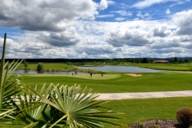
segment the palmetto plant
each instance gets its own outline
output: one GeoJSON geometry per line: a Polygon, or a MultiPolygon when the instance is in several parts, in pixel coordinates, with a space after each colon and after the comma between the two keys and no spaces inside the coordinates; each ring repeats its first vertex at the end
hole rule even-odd
{"type": "Polygon", "coordinates": [[[35,127],[58,128],[62,127],[71,128],[99,128],[103,127],[105,123],[116,125],[113,121],[117,119],[114,115],[114,113],[105,108],[102,107],[103,101],[95,100],[96,96],[90,91],[86,89],[82,89],[78,86],[69,86],[57,84],[51,84],[49,85],[45,85],[41,87],[36,86],[35,88],[27,88],[27,94],[29,95],[20,96],[19,101],[15,104],[18,109],[20,113],[18,117],[28,124],[27,127],[35,127]]]}
{"type": "Polygon", "coordinates": [[[11,115],[10,117],[10,113],[12,113],[14,109],[11,105],[11,103],[13,96],[19,92],[20,90],[18,86],[20,85],[20,83],[16,76],[15,77],[14,72],[18,66],[21,62],[21,61],[5,62],[5,57],[6,39],[6,35],[5,33],[4,38],[3,48],[1,61],[0,68],[0,118],[9,117],[13,118],[12,117],[11,115]]]}

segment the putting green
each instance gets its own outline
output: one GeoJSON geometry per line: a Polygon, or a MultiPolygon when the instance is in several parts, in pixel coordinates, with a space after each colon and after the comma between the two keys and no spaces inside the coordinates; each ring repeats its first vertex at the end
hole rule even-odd
{"type": "Polygon", "coordinates": [[[104,74],[103,76],[100,74],[93,74],[91,77],[90,74],[79,74],[75,75],[69,74],[37,74],[35,75],[23,75],[25,76],[29,76],[34,77],[32,76],[41,77],[51,77],[49,76],[58,77],[56,76],[60,77],[59,76],[76,78],[88,79],[92,80],[90,79],[95,80],[106,80],[113,79],[117,78],[121,76],[121,74],[104,74]]]}

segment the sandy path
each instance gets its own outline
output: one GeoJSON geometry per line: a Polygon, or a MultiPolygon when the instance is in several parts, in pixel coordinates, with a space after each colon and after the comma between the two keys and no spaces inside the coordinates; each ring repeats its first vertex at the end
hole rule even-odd
{"type": "Polygon", "coordinates": [[[117,100],[134,99],[143,99],[160,98],[177,97],[189,97],[191,96],[192,98],[192,90],[188,90],[190,91],[173,91],[157,92],[139,92],[123,93],[98,93],[98,98],[96,99],[101,100],[117,100]]]}

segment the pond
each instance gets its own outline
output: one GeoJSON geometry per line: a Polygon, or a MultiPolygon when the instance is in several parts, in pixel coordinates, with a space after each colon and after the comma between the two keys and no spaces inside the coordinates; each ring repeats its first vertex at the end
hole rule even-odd
{"type": "Polygon", "coordinates": [[[106,72],[126,73],[148,73],[159,72],[161,71],[157,70],[145,68],[133,66],[113,66],[107,65],[105,66],[92,66],[78,67],[81,69],[88,69],[97,71],[106,72]]]}
{"type": "MultiPolygon", "coordinates": [[[[107,65],[105,66],[83,66],[79,67],[79,69],[94,70],[94,71],[107,72],[122,73],[150,73],[159,72],[161,71],[157,70],[145,68],[133,66],[113,66],[107,65]]],[[[50,72],[46,72],[45,70],[44,74],[59,74],[70,75],[76,73],[73,71],[62,71],[50,72]]],[[[18,70],[17,69],[16,74],[39,74],[34,70],[29,70],[27,73],[23,70],[18,70]]],[[[84,73],[85,75],[85,72],[79,72],[78,70],[78,73],[84,73]]]]}

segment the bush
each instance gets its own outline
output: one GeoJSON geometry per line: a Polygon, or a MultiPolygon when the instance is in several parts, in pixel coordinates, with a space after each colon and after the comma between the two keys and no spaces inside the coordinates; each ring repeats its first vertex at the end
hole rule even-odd
{"type": "Polygon", "coordinates": [[[192,124],[192,108],[183,108],[179,110],[178,110],[176,114],[176,117],[180,127],[183,128],[189,128],[192,124]]]}
{"type": "Polygon", "coordinates": [[[43,68],[43,64],[39,63],[37,65],[37,73],[43,73],[44,69],[43,68]]]}

